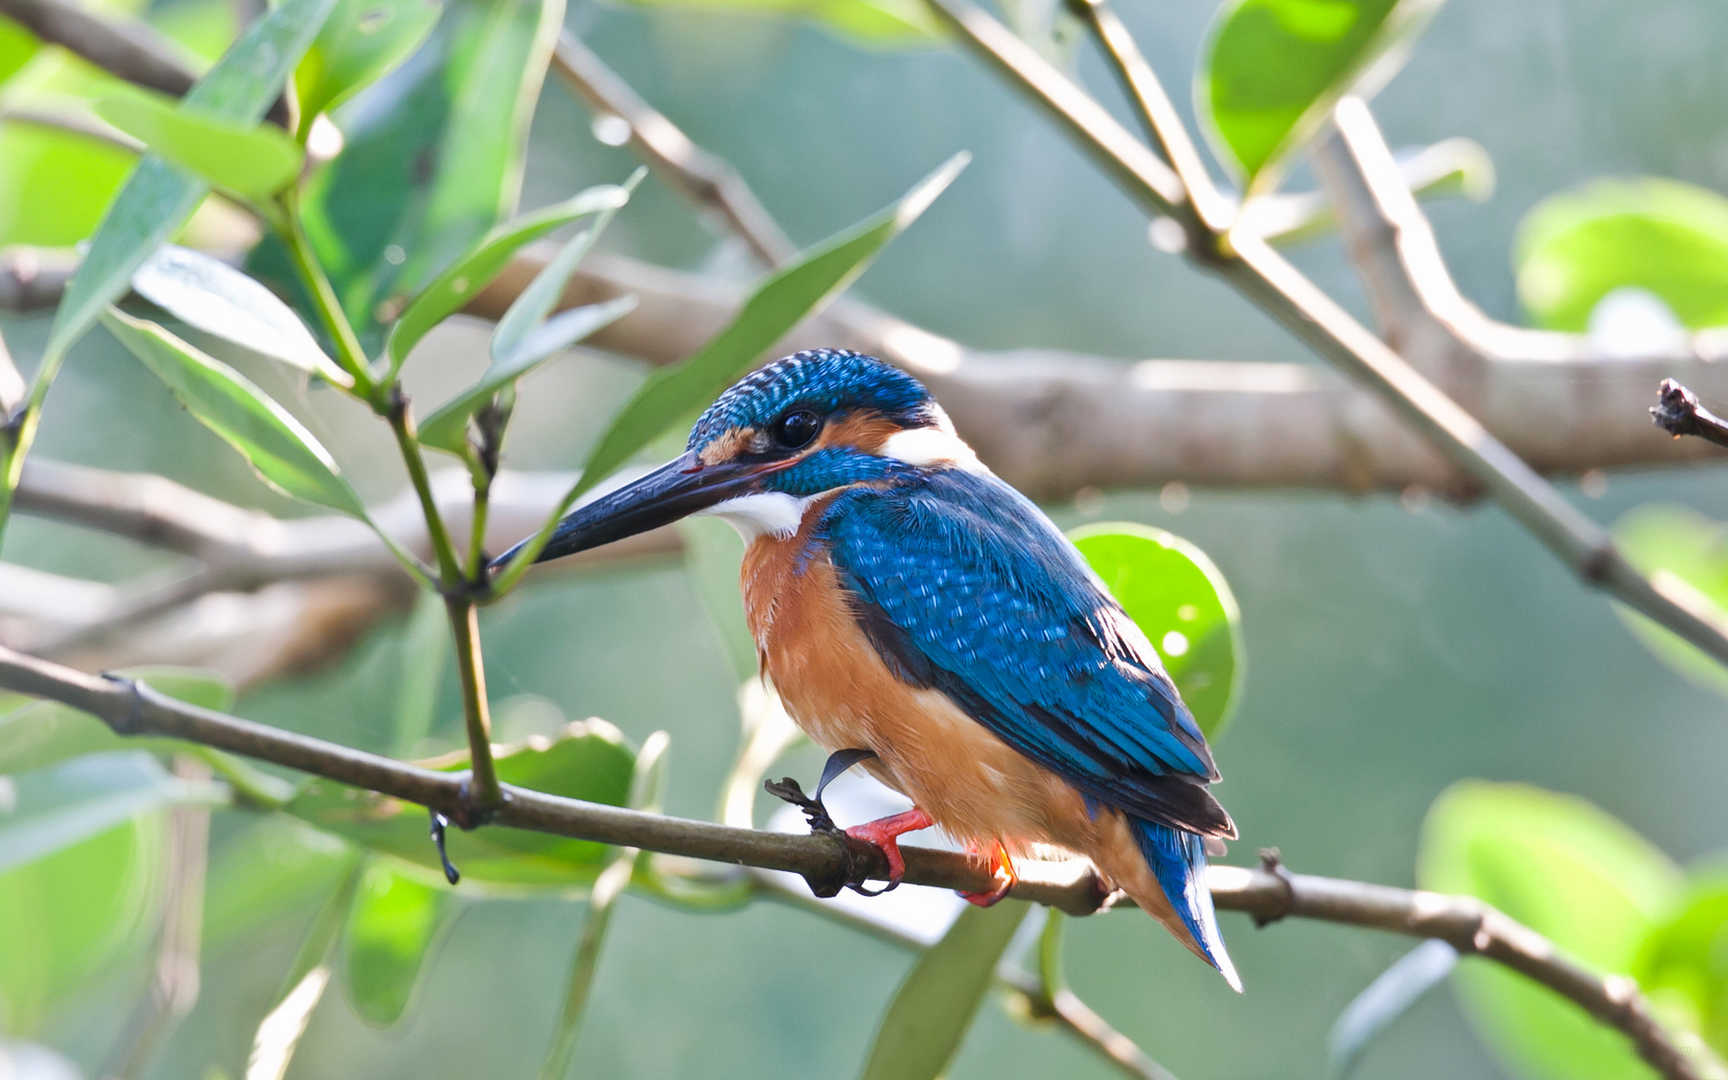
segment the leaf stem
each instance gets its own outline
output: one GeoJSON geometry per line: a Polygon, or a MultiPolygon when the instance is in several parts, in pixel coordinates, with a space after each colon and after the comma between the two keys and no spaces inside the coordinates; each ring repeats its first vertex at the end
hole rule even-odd
{"type": "Polygon", "coordinates": [[[470,805],[484,812],[500,806],[504,801],[492,756],[489,711],[478,624],[478,610],[473,600],[447,596],[446,603],[455,644],[461,681],[468,741],[470,749],[471,773],[467,794],[470,805]]]}
{"type": "Polygon", "coordinates": [[[373,405],[375,410],[383,412],[387,403],[367,363],[364,350],[313,250],[304,229],[297,205],[288,197],[282,200],[283,215],[277,223],[279,234],[283,240],[302,283],[307,287],[321,320],[332,336],[336,347],[336,361],[355,378],[355,394],[373,405]]]}

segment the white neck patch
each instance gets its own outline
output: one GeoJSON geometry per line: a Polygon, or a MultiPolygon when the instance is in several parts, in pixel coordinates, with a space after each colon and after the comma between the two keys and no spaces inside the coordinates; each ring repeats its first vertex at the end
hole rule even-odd
{"type": "Polygon", "coordinates": [[[956,433],[947,415],[939,406],[932,405],[932,424],[896,432],[883,441],[879,454],[915,466],[943,465],[973,472],[988,472],[974,452],[956,433]]]}
{"type": "Polygon", "coordinates": [[[804,513],[815,497],[798,497],[782,492],[758,492],[731,498],[699,512],[703,515],[719,517],[733,526],[747,544],[765,536],[783,540],[795,535],[802,524],[804,513]]]}

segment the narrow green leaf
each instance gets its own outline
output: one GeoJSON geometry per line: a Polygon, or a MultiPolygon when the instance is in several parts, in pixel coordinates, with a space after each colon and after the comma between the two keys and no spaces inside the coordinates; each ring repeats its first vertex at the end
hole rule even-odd
{"type": "Polygon", "coordinates": [[[826,0],[816,3],[806,0],[633,0],[639,6],[678,9],[725,10],[751,16],[763,15],[807,19],[862,44],[886,48],[935,43],[940,39],[940,30],[920,0],[826,0]]]}
{"type": "Polygon", "coordinates": [[[294,87],[299,106],[299,138],[304,141],[314,120],[365,86],[373,82],[410,55],[425,38],[437,20],[441,6],[436,0],[340,0],[294,72],[294,87]]]}
{"type": "MultiPolygon", "coordinates": [[[[519,830],[485,829],[469,832],[450,831],[449,855],[462,871],[462,888],[516,891],[527,888],[571,889],[590,885],[609,859],[610,849],[602,844],[519,830]]],[[[497,748],[498,775],[505,783],[594,802],[624,805],[630,790],[634,753],[614,728],[596,721],[568,725],[559,738],[497,748]]],[[[373,852],[392,855],[431,871],[439,871],[438,857],[427,835],[427,816],[424,808],[329,781],[312,780],[286,808],[290,814],[373,852]]],[[[453,772],[467,768],[468,760],[465,750],[424,764],[453,772]]]]}
{"type": "Polygon", "coordinates": [[[247,1076],[279,1080],[286,1075],[312,1014],[322,999],[330,978],[330,962],[360,879],[362,860],[351,857],[352,867],[328,895],[312,919],[275,1004],[257,1026],[247,1064],[247,1076]]]}
{"type": "Polygon", "coordinates": [[[993,981],[996,966],[1027,911],[1025,903],[1009,900],[985,909],[968,905],[941,940],[921,954],[894,996],[883,1019],[862,1075],[863,1080],[930,1080],[941,1075],[953,1057],[993,981]]]}
{"type": "Polygon", "coordinates": [[[1084,526],[1068,534],[1096,573],[1156,649],[1207,739],[1216,739],[1228,723],[1242,681],[1244,666],[1239,607],[1219,569],[1195,545],[1162,530],[1131,523],[1108,523],[1084,526]]]}
{"type": "Polygon", "coordinates": [[[524,216],[495,229],[467,253],[456,260],[415,297],[391,329],[385,346],[394,375],[412,349],[430,330],[466,304],[497,277],[518,250],[558,228],[589,215],[620,208],[628,201],[629,191],[617,185],[603,185],[585,190],[568,200],[524,216]]]}
{"type": "Polygon", "coordinates": [[[220,119],[192,105],[182,107],[174,98],[138,91],[97,100],[94,111],[112,125],[138,138],[160,157],[195,174],[212,185],[262,203],[295,181],[304,165],[304,153],[295,140],[274,125],[236,123],[220,119]]]}
{"type": "Polygon", "coordinates": [[[1519,299],[1538,324],[1557,330],[1584,331],[1592,311],[1605,295],[1619,288],[1641,288],[1658,296],[1687,328],[1728,325],[1728,198],[1707,189],[1672,180],[1644,178],[1623,180],[1600,180],[1546,199],[1527,214],[1518,228],[1514,258],[1519,299]]]}
{"type": "MultiPolygon", "coordinates": [[[[1585,801],[1521,785],[1470,781],[1453,785],[1434,802],[1424,826],[1417,869],[1417,882],[1427,890],[1475,895],[1541,934],[1568,955],[1598,971],[1623,972],[1632,967],[1642,939],[1679,897],[1681,875],[1669,859],[1632,830],[1585,801]]],[[[1493,964],[1462,965],[1455,982],[1467,1014],[1484,1039],[1523,1075],[1564,1080],[1610,1080],[1645,1075],[1634,1050],[1620,1033],[1597,1023],[1573,1005],[1517,973],[1493,964]]]]}
{"type": "Polygon", "coordinates": [[[1446,978],[1456,967],[1459,954],[1452,946],[1441,940],[1428,940],[1411,950],[1385,970],[1344,1009],[1330,1031],[1327,1044],[1329,1074],[1340,1080],[1350,1075],[1370,1043],[1405,1014],[1433,988],[1446,978]]]}
{"type": "Polygon", "coordinates": [[[419,983],[426,959],[455,915],[453,891],[405,874],[383,860],[369,860],[349,916],[344,937],[346,984],[357,1013],[370,1023],[386,1027],[395,1023],[404,1015],[419,983]]]}
{"type": "Polygon", "coordinates": [[[254,279],[214,257],[174,245],[163,245],[133,274],[132,287],[140,295],[195,328],[251,352],[317,375],[337,385],[352,386],[353,379],[327,355],[301,320],[283,301],[254,279]]]}
{"type": "Polygon", "coordinates": [[[393,753],[400,755],[412,753],[431,732],[435,720],[438,697],[451,648],[448,618],[443,598],[432,590],[421,594],[403,629],[399,647],[400,657],[395,686],[396,715],[391,742],[393,753]]]}
{"type": "Polygon", "coordinates": [[[579,479],[524,552],[501,574],[495,586],[500,593],[514,584],[543,548],[558,521],[578,497],[611,474],[671,424],[708,403],[761,358],[760,354],[857,276],[889,241],[917,219],[968,163],[969,155],[961,152],[912,188],[901,200],[801,255],[795,262],[774,273],[755,290],[729,324],[694,355],[675,366],[654,372],[611,422],[590,453],[579,479]]]}
{"type": "MultiPolygon", "coordinates": [[[[1728,526],[1682,506],[1651,504],[1636,508],[1621,517],[1614,525],[1614,537],[1623,554],[1640,572],[1662,578],[1667,586],[1692,589],[1702,601],[1728,615],[1728,526]]],[[[1728,697],[1728,672],[1720,662],[1648,618],[1617,603],[1615,609],[1638,639],[1664,663],[1697,684],[1728,697]]]]}
{"type": "MultiPolygon", "coordinates": [[[[206,193],[208,185],[157,157],[148,155],[138,165],[102,220],[59,306],[42,362],[51,371],[66,351],[127,288],[134,272],[189,216],[206,193]]],[[[325,20],[336,0],[286,0],[251,25],[186,96],[182,104],[218,120],[239,124],[256,124],[283,88],[285,79],[325,20]]]]}
{"type": "Polygon", "coordinates": [[[340,475],[332,457],[302,424],[261,390],[232,369],[207,356],[152,322],[133,318],[114,309],[104,319],[116,337],[162,380],[193,415],[241,454],[265,482],[285,494],[365,519],[365,510],[357,494],[340,475]]]}
{"type": "Polygon", "coordinates": [[[0,778],[0,785],[8,810],[0,822],[0,873],[100,834],[146,812],[185,802],[214,805],[225,800],[227,790],[218,785],[188,781],[169,774],[154,757],[140,750],[88,755],[47,769],[0,778]]]}
{"type": "Polygon", "coordinates": [[[1350,93],[1372,95],[1401,67],[1410,44],[1438,7],[1441,0],[1228,0],[1219,10],[1207,37],[1195,92],[1223,159],[1241,168],[1250,197],[1275,186],[1279,165],[1319,130],[1339,100],[1350,93]]]}
{"type": "Polygon", "coordinates": [[[608,301],[564,311],[529,331],[507,356],[496,357],[479,381],[439,408],[419,426],[419,439],[423,444],[459,455],[465,449],[468,420],[499,392],[511,386],[551,357],[632,311],[637,304],[634,296],[625,296],[608,301]]]}
{"type": "Polygon", "coordinates": [[[166,816],[159,812],[122,819],[117,826],[0,874],[0,1028],[16,1038],[39,1030],[58,1004],[74,994],[89,980],[129,956],[137,957],[144,927],[154,925],[161,905],[160,870],[166,843],[166,816]]]}

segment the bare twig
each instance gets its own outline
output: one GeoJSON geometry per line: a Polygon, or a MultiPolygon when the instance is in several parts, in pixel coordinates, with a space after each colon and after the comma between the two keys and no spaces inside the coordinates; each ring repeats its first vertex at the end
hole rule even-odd
{"type": "MultiPolygon", "coordinates": [[[[1214,866],[1208,880],[1219,908],[1249,913],[1263,922],[1297,916],[1446,940],[1461,951],[1492,959],[1554,990],[1629,1037],[1645,1059],[1664,1076],[1692,1080],[1723,1075],[1714,1061],[1693,1058],[1654,1015],[1630,979],[1599,976],[1559,954],[1554,945],[1479,901],[1267,869],[1214,866]]],[[[100,718],[119,733],[168,736],[265,760],[456,816],[469,805],[464,776],[416,766],[179,702],[134,681],[100,678],[0,647],[0,688],[61,702],[100,718]]],[[[839,844],[831,837],[763,832],[597,804],[511,787],[493,823],[710,861],[790,871],[812,880],[832,880],[860,869],[880,879],[888,870],[878,850],[864,843],[839,844]]],[[[1071,865],[1027,865],[1014,895],[1076,915],[1098,910],[1102,891],[1092,871],[1071,865]]],[[[990,885],[987,868],[959,853],[904,848],[907,883],[979,892],[990,885]]]]}
{"type": "Polygon", "coordinates": [[[52,308],[59,302],[77,264],[77,258],[72,252],[17,246],[0,250],[0,311],[27,312],[52,308]]]}
{"type": "Polygon", "coordinates": [[[599,115],[616,117],[627,126],[629,145],[658,175],[693,203],[718,215],[766,266],[778,265],[794,254],[794,247],[771,216],[729,163],[698,146],[667,118],[652,107],[576,36],[566,30],[562,33],[553,55],[552,70],[599,115]]]}
{"type": "MultiPolygon", "coordinates": [[[[126,81],[174,96],[183,96],[197,80],[195,74],[176,46],[143,22],[108,20],[60,0],[0,0],[0,14],[15,20],[44,41],[64,47],[94,65],[126,81]]],[[[278,97],[271,107],[267,119],[283,125],[288,117],[286,99],[278,97]]]]}
{"type": "Polygon", "coordinates": [[[1701,404],[1696,394],[1672,379],[1666,379],[1659,385],[1659,402],[1649,410],[1655,424],[1675,437],[1694,435],[1718,446],[1728,447],[1728,423],[1701,404]]]}
{"type": "MultiPolygon", "coordinates": [[[[1400,418],[1485,491],[1585,582],[1603,589],[1721,661],[1728,663],[1728,621],[1697,597],[1643,577],[1620,553],[1606,531],[1578,510],[1485,427],[1356,320],[1260,237],[1236,228],[1213,249],[1188,251],[1318,353],[1379,396],[1400,418]]],[[[1082,90],[983,11],[964,0],[926,0],[930,7],[969,45],[1050,114],[1062,129],[1140,204],[1153,214],[1175,214],[1185,196],[1179,179],[1082,90]]]]}

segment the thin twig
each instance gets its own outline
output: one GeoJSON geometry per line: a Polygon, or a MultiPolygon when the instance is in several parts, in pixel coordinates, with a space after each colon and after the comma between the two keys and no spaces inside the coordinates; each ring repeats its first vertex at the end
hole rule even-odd
{"type": "Polygon", "coordinates": [[[57,305],[77,265],[77,257],[73,252],[14,245],[0,251],[0,311],[28,312],[49,309],[57,305]]]}
{"type": "MultiPolygon", "coordinates": [[[[1258,236],[1236,229],[1213,252],[1189,252],[1302,341],[1369,389],[1484,490],[1585,582],[1603,589],[1721,661],[1728,664],[1728,621],[1697,597],[1645,578],[1620,554],[1607,531],[1585,516],[1472,416],[1420,374],[1258,236]]],[[[927,4],[972,47],[1058,121],[1060,126],[1150,213],[1172,215],[1183,199],[1180,180],[1076,85],[982,10],[963,0],[926,0],[927,4]]]]}
{"type": "Polygon", "coordinates": [[[653,108],[574,34],[563,30],[553,55],[552,70],[600,116],[616,117],[627,126],[629,145],[662,179],[696,205],[717,214],[766,266],[775,266],[789,259],[796,250],[772,217],[728,162],[699,147],[665,116],[653,108]]]}
{"type": "Polygon", "coordinates": [[[1701,404],[1696,394],[1673,379],[1666,379],[1659,385],[1659,402],[1649,410],[1655,424],[1677,438],[1687,435],[1697,436],[1719,446],[1728,447],[1728,423],[1701,404]]]}
{"type": "MultiPolygon", "coordinates": [[[[44,41],[64,47],[99,68],[136,85],[178,97],[184,95],[198,78],[174,45],[146,23],[106,19],[59,0],[0,0],[0,14],[15,20],[44,41]]],[[[269,110],[268,120],[283,126],[288,116],[286,99],[279,96],[269,110]]]]}
{"type": "MultiPolygon", "coordinates": [[[[1446,940],[1461,951],[1489,958],[1540,982],[1628,1036],[1645,1059],[1665,1077],[1690,1080],[1728,1076],[1699,1049],[1697,1062],[1653,1014],[1632,980],[1595,974],[1560,954],[1553,944],[1477,900],[1263,869],[1216,866],[1208,879],[1219,908],[1252,914],[1262,922],[1297,916],[1446,940]]],[[[470,806],[465,779],[197,707],[163,696],[140,682],[95,677],[0,646],[0,688],[61,702],[100,718],[120,734],[153,734],[178,738],[293,768],[458,817],[470,806]]],[[[817,881],[846,875],[859,868],[880,879],[888,869],[878,850],[862,843],[843,844],[827,836],[780,834],[670,817],[509,787],[492,823],[693,858],[788,871],[817,881]]],[[[1093,872],[1070,865],[1027,865],[1014,895],[1077,915],[1098,910],[1102,891],[1093,872]]],[[[991,885],[987,869],[960,853],[904,848],[907,883],[980,892],[991,885]]]]}

